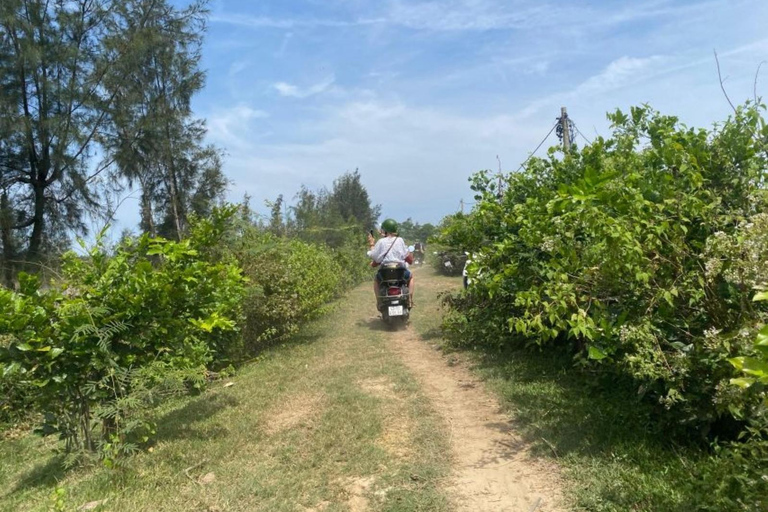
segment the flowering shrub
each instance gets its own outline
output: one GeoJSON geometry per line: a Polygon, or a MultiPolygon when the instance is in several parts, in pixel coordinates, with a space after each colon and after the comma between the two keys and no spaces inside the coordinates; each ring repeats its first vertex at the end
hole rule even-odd
{"type": "Polygon", "coordinates": [[[509,175],[505,193],[500,199],[491,174],[479,172],[472,180],[478,203],[471,214],[449,222],[440,240],[476,254],[468,268],[473,287],[447,301],[454,307],[446,326],[467,342],[497,346],[518,343],[546,344],[577,352],[580,364],[630,374],[637,382],[639,394],[659,404],[662,420],[707,434],[729,435],[761,414],[760,390],[756,387],[740,389],[730,383],[738,375],[731,361],[758,355],[753,341],[757,329],[766,319],[766,308],[752,301],[755,286],[765,283],[768,267],[768,194],[765,187],[768,132],[759,107],[747,106],[712,131],[682,127],[674,117],[661,115],[646,107],[610,114],[614,135],[561,158],[552,150],[547,159],[533,159],[524,172],[509,175]]]}

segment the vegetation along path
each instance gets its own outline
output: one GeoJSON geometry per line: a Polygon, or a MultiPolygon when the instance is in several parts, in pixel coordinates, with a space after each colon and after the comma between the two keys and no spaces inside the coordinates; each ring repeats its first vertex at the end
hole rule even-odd
{"type": "Polygon", "coordinates": [[[51,441],[25,435],[0,441],[0,510],[74,510],[89,503],[96,510],[312,511],[413,510],[559,511],[558,471],[547,463],[534,460],[495,401],[463,366],[442,355],[431,343],[439,331],[438,293],[459,285],[457,280],[438,276],[426,268],[417,270],[419,303],[409,328],[391,333],[374,314],[369,284],[356,289],[322,320],[314,323],[291,342],[269,351],[228,381],[221,382],[197,398],[176,401],[163,410],[156,444],[147,452],[129,458],[121,469],[83,468],[64,472],[59,458],[51,453],[51,441]]]}

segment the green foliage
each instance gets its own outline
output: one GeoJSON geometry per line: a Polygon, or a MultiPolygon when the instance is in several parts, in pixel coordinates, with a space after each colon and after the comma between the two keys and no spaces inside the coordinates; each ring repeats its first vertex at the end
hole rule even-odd
{"type": "Polygon", "coordinates": [[[245,303],[245,338],[251,349],[297,331],[301,323],[321,313],[329,302],[370,273],[361,244],[349,242],[344,246],[334,249],[324,245],[308,243],[297,239],[282,238],[249,225],[233,244],[233,249],[249,282],[248,293],[245,303]]]}
{"type": "Polygon", "coordinates": [[[433,245],[428,252],[428,260],[433,267],[440,273],[449,276],[458,276],[462,275],[465,264],[467,260],[467,255],[462,251],[452,247],[448,247],[433,245]]]}
{"type": "Polygon", "coordinates": [[[347,237],[343,244],[333,249],[334,260],[341,266],[342,271],[340,276],[340,290],[345,291],[354,286],[366,280],[371,280],[374,272],[370,266],[370,260],[366,255],[366,236],[358,231],[356,231],[347,237]]]}
{"type": "Polygon", "coordinates": [[[296,332],[303,322],[322,313],[330,302],[351,287],[372,275],[365,253],[366,234],[379,214],[379,207],[371,205],[369,197],[358,172],[344,174],[335,180],[331,191],[324,188],[316,191],[303,187],[297,195],[295,205],[286,208],[281,194],[274,202],[267,202],[270,212],[268,223],[253,223],[247,204],[243,207],[243,221],[238,232],[229,242],[229,246],[238,259],[249,282],[245,309],[246,317],[245,338],[250,350],[258,350],[264,345],[296,332]]]}
{"type": "Polygon", "coordinates": [[[193,118],[190,104],[192,97],[204,87],[205,74],[199,65],[208,12],[206,0],[194,1],[182,9],[164,0],[127,0],[115,3],[112,10],[128,28],[116,31],[110,46],[121,48],[126,56],[109,67],[105,86],[109,93],[119,99],[110,110],[110,130],[102,135],[101,140],[106,150],[114,159],[119,173],[131,187],[138,186],[141,191],[141,227],[144,232],[174,239],[186,235],[190,214],[207,216],[224,195],[227,183],[221,169],[221,152],[215,147],[203,144],[207,130],[203,120],[193,118]]]}
{"type": "MultiPolygon", "coordinates": [[[[457,212],[442,219],[438,227],[438,232],[432,236],[432,241],[442,246],[451,248],[456,251],[471,250],[479,247],[483,239],[484,233],[476,228],[474,224],[475,217],[469,214],[465,214],[461,212],[457,212]]],[[[480,174],[473,179],[483,179],[486,186],[493,186],[494,182],[486,180],[485,174],[480,174]]]]}
{"type": "Polygon", "coordinates": [[[702,464],[694,469],[693,476],[697,479],[692,485],[699,501],[691,509],[714,512],[747,510],[754,511],[763,511],[768,509],[768,479],[766,473],[768,466],[768,442],[763,435],[750,428],[747,438],[739,442],[731,442],[720,445],[714,445],[714,455],[709,464],[702,464]]]}
{"type": "Polygon", "coordinates": [[[372,206],[367,189],[362,185],[360,172],[356,170],[352,172],[346,172],[334,181],[333,188],[330,194],[329,201],[331,207],[343,222],[358,225],[365,229],[372,228],[380,214],[380,206],[372,206]]]}
{"type": "MultiPolygon", "coordinates": [[[[432,236],[432,242],[435,244],[430,251],[430,258],[432,265],[445,275],[461,275],[468,257],[467,254],[479,247],[482,241],[483,233],[477,230],[473,223],[474,217],[461,211],[443,218],[438,227],[438,232],[432,236]]],[[[486,183],[490,191],[495,190],[495,181],[490,180],[486,183]]]]}
{"type": "MultiPolygon", "coordinates": [[[[495,345],[521,343],[552,344],[577,353],[580,365],[614,368],[635,378],[640,394],[660,405],[664,420],[698,429],[703,436],[715,425],[738,423],[759,414],[756,389],[739,391],[729,385],[735,371],[728,360],[737,355],[753,356],[752,331],[765,317],[765,310],[752,305],[751,290],[765,275],[768,222],[764,219],[768,198],[763,185],[766,175],[765,142],[768,132],[758,107],[748,106],[710,132],[680,126],[676,118],[658,114],[647,107],[632,108],[630,116],[619,112],[609,115],[614,127],[613,136],[559,159],[553,149],[547,159],[534,159],[523,173],[509,175],[506,194],[499,200],[490,175],[481,172],[472,179],[478,203],[472,214],[449,219],[441,238],[474,254],[468,271],[474,283],[469,293],[450,300],[455,309],[448,326],[472,341],[495,345]]],[[[734,435],[727,427],[721,434],[734,435]]]]}
{"type": "MultiPolygon", "coordinates": [[[[20,382],[13,373],[7,373],[0,367],[0,431],[5,426],[11,426],[26,419],[30,414],[29,409],[33,405],[30,396],[30,392],[34,390],[29,384],[20,382]]],[[[7,348],[10,342],[10,337],[0,337],[0,349],[7,348]]]]}
{"type": "MultiPolygon", "coordinates": [[[[765,389],[768,384],[768,325],[763,325],[758,332],[753,345],[755,355],[752,357],[742,356],[730,359],[731,364],[738,370],[744,373],[745,377],[736,378],[731,380],[731,383],[747,388],[757,384],[760,388],[765,399],[768,401],[768,396],[765,392],[765,389]]],[[[768,292],[760,291],[753,298],[753,302],[768,301],[768,292]]],[[[764,231],[768,234],[768,228],[764,231]]]]}
{"type": "MultiPolygon", "coordinates": [[[[303,186],[296,197],[296,205],[289,207],[294,218],[285,220],[287,225],[281,230],[308,242],[337,248],[347,245],[352,241],[364,247],[364,236],[374,225],[380,214],[380,206],[371,204],[367,191],[362,184],[359,172],[345,173],[333,182],[333,190],[321,189],[315,192],[303,186]]],[[[272,219],[270,227],[276,223],[272,219]]]]}
{"type": "Polygon", "coordinates": [[[51,512],[68,512],[74,508],[69,505],[67,498],[67,493],[65,487],[56,487],[51,493],[49,497],[49,503],[48,510],[51,512]]]}
{"type": "Polygon", "coordinates": [[[192,117],[189,99],[203,87],[204,72],[198,68],[207,12],[206,0],[196,0],[183,9],[163,0],[78,0],[58,2],[35,0],[7,0],[0,3],[0,231],[0,268],[5,285],[10,285],[17,270],[26,268],[20,261],[38,263],[69,245],[69,233],[86,233],[85,215],[110,209],[100,197],[110,181],[94,179],[113,164],[131,187],[138,184],[142,191],[142,227],[151,233],[172,234],[175,239],[186,233],[189,214],[207,215],[223,195],[227,183],[220,169],[220,151],[204,145],[205,123],[192,117]]]}
{"type": "Polygon", "coordinates": [[[147,236],[125,240],[111,255],[100,241],[83,257],[70,252],[65,256],[62,281],[55,287],[41,289],[36,278],[22,273],[18,292],[0,289],[0,335],[9,341],[0,351],[4,374],[33,390],[31,398],[46,420],[39,430],[44,434],[58,433],[66,441],[68,450],[100,450],[105,463],[112,463],[117,455],[135,450],[155,433],[147,408],[164,395],[204,385],[207,366],[224,364],[239,353],[244,281],[239,268],[232,260],[220,257],[218,246],[235,209],[216,210],[209,221],[198,221],[192,228],[190,238],[177,242],[147,236]]]}
{"type": "Polygon", "coordinates": [[[533,159],[523,172],[509,175],[505,194],[500,198],[491,175],[480,172],[471,179],[478,203],[470,215],[454,215],[444,222],[440,241],[473,253],[468,270],[472,284],[467,291],[445,299],[452,309],[445,324],[462,342],[494,348],[547,346],[573,356],[588,371],[632,379],[638,396],[655,407],[656,422],[681,439],[714,442],[723,459],[709,474],[700,476],[709,486],[711,510],[760,509],[765,506],[768,422],[765,400],[765,339],[766,308],[753,300],[753,289],[766,283],[768,268],[768,193],[766,189],[768,128],[762,116],[763,105],[745,105],[724,123],[709,131],[681,126],[676,118],[660,114],[647,107],[632,108],[628,115],[618,111],[608,116],[613,124],[613,135],[561,157],[553,148],[545,159],[533,159]]]}
{"type": "Polygon", "coordinates": [[[0,149],[0,181],[2,185],[0,205],[2,255],[6,268],[13,269],[17,259],[36,259],[48,251],[56,252],[56,245],[66,238],[65,229],[84,230],[83,213],[94,204],[94,189],[86,185],[96,162],[88,162],[95,141],[92,134],[104,127],[108,117],[99,115],[99,105],[110,105],[114,99],[103,95],[103,71],[110,57],[117,60],[117,53],[107,56],[104,44],[110,33],[109,25],[112,18],[107,1],[52,2],[9,0],[0,4],[0,149]]]}
{"type": "Polygon", "coordinates": [[[433,237],[438,232],[438,228],[430,223],[421,224],[417,222],[414,222],[410,217],[403,221],[398,223],[398,233],[409,245],[418,242],[427,243],[429,239],[433,237]]]}

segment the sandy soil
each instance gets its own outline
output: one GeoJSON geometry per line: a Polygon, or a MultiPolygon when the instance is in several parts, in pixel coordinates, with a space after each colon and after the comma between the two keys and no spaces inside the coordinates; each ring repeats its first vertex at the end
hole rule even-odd
{"type": "Polygon", "coordinates": [[[561,480],[557,466],[550,461],[533,458],[527,445],[515,431],[510,417],[502,412],[498,402],[471,373],[464,363],[450,365],[443,354],[424,341],[410,328],[392,334],[389,340],[392,349],[422,384],[424,392],[435,408],[444,418],[450,430],[450,439],[454,461],[454,472],[447,489],[457,511],[532,512],[558,512],[566,510],[562,505],[561,480]]]}

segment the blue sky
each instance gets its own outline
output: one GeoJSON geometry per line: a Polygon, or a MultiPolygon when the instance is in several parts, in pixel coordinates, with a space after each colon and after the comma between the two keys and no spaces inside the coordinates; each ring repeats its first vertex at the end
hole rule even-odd
{"type": "MultiPolygon", "coordinates": [[[[358,168],[374,201],[382,205],[384,216],[432,223],[457,210],[460,198],[471,201],[467,178],[475,170],[498,167],[497,154],[505,171],[515,170],[548,132],[563,104],[584,135],[608,134],[604,112],[647,102],[663,112],[678,115],[686,124],[709,126],[730,112],[719,86],[712,50],[718,52],[729,95],[739,104],[752,96],[756,68],[768,55],[768,0],[648,1],[420,0],[212,0],[210,25],[204,48],[203,66],[208,72],[207,88],[193,101],[196,114],[208,120],[209,140],[226,150],[225,171],[232,183],[230,199],[238,202],[247,191],[255,209],[265,212],[264,201],[282,194],[291,199],[302,183],[312,187],[329,186],[340,173],[358,168]]],[[[758,84],[758,94],[768,95],[768,64],[758,84]]]]}

